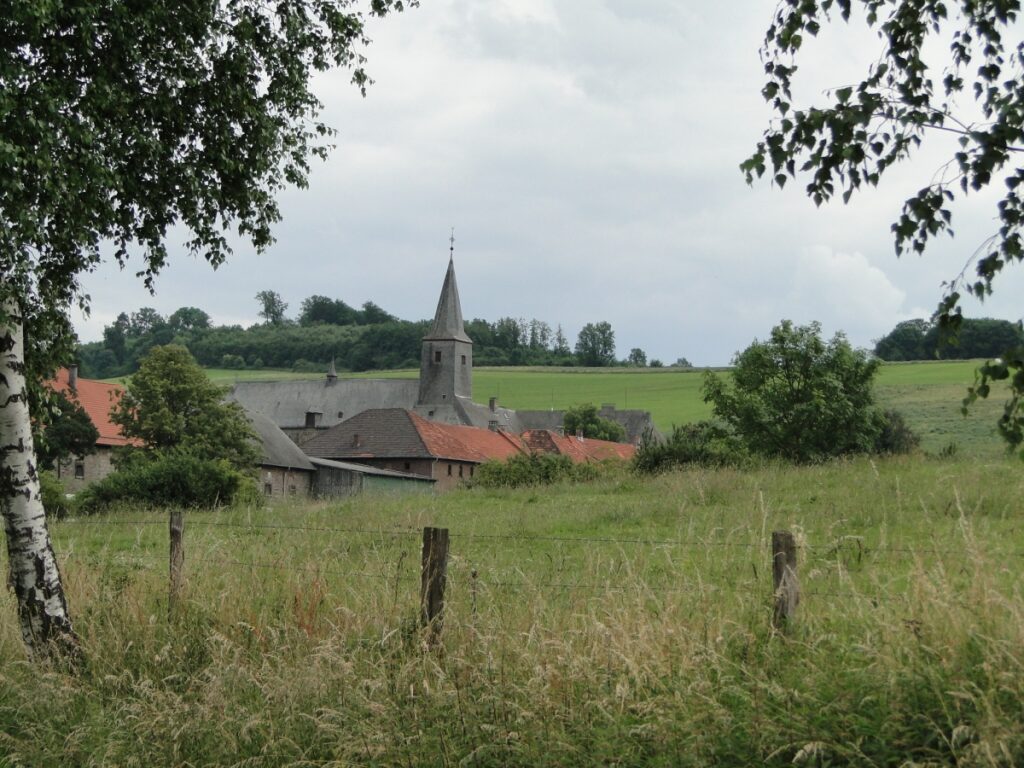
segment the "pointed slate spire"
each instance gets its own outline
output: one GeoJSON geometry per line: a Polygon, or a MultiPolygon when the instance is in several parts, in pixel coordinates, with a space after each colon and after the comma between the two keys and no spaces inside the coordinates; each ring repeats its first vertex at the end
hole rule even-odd
{"type": "Polygon", "coordinates": [[[470,339],[465,332],[454,268],[453,258],[450,259],[432,327],[425,339],[439,340],[446,339],[462,341],[471,343],[470,339]]]}
{"type": "Polygon", "coordinates": [[[327,376],[328,381],[332,382],[337,380],[338,376],[334,357],[332,357],[331,364],[327,376]]]}

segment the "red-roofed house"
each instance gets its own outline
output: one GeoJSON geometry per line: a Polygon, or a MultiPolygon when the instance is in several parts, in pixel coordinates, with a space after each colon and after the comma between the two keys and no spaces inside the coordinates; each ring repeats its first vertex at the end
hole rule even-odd
{"type": "Polygon", "coordinates": [[[395,408],[368,410],[321,433],[301,446],[307,455],[314,458],[361,463],[380,468],[410,473],[434,479],[438,490],[447,490],[472,477],[477,465],[490,460],[502,461],[519,454],[548,453],[564,455],[578,463],[631,458],[635,450],[634,446],[606,441],[565,437],[549,430],[532,430],[518,437],[510,432],[430,421],[409,410],[395,408]]]}
{"type": "Polygon", "coordinates": [[[62,393],[71,400],[78,402],[87,414],[99,433],[96,453],[83,457],[73,457],[61,462],[57,468],[57,473],[67,491],[76,492],[87,485],[108,475],[112,470],[111,458],[113,447],[128,445],[138,445],[139,441],[127,439],[121,434],[120,427],[110,421],[110,409],[122,396],[123,386],[77,377],[77,367],[59,369],[55,378],[49,385],[52,390],[62,393]]]}
{"type": "Polygon", "coordinates": [[[476,466],[488,460],[503,460],[528,451],[516,436],[503,432],[430,421],[409,410],[393,408],[367,410],[323,432],[301,446],[309,457],[360,463],[375,467],[414,474],[434,479],[438,490],[446,490],[473,476],[476,466]]]}
{"type": "Polygon", "coordinates": [[[565,455],[577,463],[590,463],[608,460],[628,460],[633,458],[636,450],[635,445],[581,437],[572,437],[549,430],[527,430],[520,436],[531,452],[565,455]]]}

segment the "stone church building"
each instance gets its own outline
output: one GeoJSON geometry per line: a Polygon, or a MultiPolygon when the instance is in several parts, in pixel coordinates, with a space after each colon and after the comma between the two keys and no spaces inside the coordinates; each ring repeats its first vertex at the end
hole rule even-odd
{"type": "MultiPolygon", "coordinates": [[[[453,260],[450,258],[432,325],[422,344],[419,379],[346,379],[338,376],[333,365],[324,379],[236,383],[228,396],[246,409],[266,416],[298,444],[303,445],[320,433],[366,411],[380,409],[405,409],[428,421],[510,432],[518,435],[529,430],[559,430],[562,426],[564,411],[518,411],[501,407],[493,396],[486,405],[474,402],[472,383],[473,343],[465,331],[453,260]]],[[[635,444],[647,428],[653,428],[650,413],[638,410],[618,410],[606,404],[600,414],[623,425],[628,441],[635,444]]]]}

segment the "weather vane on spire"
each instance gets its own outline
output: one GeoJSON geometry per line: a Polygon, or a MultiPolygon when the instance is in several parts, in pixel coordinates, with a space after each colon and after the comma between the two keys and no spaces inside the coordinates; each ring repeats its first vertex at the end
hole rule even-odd
{"type": "Polygon", "coordinates": [[[454,253],[454,244],[455,240],[454,235],[454,227],[451,228],[450,243],[450,259],[454,260],[453,259],[454,253]]]}

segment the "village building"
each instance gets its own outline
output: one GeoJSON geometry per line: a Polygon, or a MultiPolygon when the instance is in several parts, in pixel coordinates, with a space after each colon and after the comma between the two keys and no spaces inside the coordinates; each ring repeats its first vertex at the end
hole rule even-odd
{"type": "Polygon", "coordinates": [[[419,492],[433,490],[433,480],[406,472],[392,471],[367,465],[333,461],[318,457],[310,458],[268,418],[260,413],[247,413],[258,439],[259,460],[257,480],[260,489],[266,497],[276,499],[296,497],[336,498],[367,492],[419,492]]]}
{"type": "Polygon", "coordinates": [[[322,432],[303,445],[303,451],[315,462],[325,459],[354,463],[416,475],[434,480],[437,490],[448,490],[473,478],[477,466],[487,461],[503,461],[518,455],[549,454],[566,456],[575,463],[595,463],[607,460],[628,460],[635,454],[635,445],[568,436],[549,430],[531,430],[518,435],[502,430],[494,430],[430,421],[410,409],[371,409],[322,432]]]}
{"type": "Polygon", "coordinates": [[[79,377],[77,366],[58,369],[55,379],[48,383],[49,388],[81,406],[99,433],[93,454],[69,457],[57,463],[55,471],[68,493],[76,493],[89,484],[105,477],[113,471],[112,459],[114,448],[139,443],[123,436],[120,427],[110,420],[110,410],[120,399],[125,389],[119,385],[79,377]]]}
{"type": "Polygon", "coordinates": [[[473,477],[477,465],[489,460],[502,460],[528,452],[518,437],[507,432],[430,421],[412,410],[394,408],[365,411],[317,435],[302,446],[304,452],[312,458],[328,459],[368,465],[377,468],[408,473],[435,480],[437,490],[447,490],[473,477]]]}
{"type": "MultiPolygon", "coordinates": [[[[551,410],[515,410],[501,407],[493,396],[486,405],[474,402],[472,382],[473,344],[465,330],[453,259],[450,258],[431,327],[422,340],[419,379],[388,379],[340,378],[332,365],[324,379],[262,382],[250,381],[236,383],[228,395],[248,411],[262,413],[281,428],[289,437],[302,447],[326,430],[369,410],[394,409],[411,411],[426,421],[519,434],[529,430],[561,430],[565,411],[551,410]]],[[[622,425],[630,444],[638,443],[645,431],[654,429],[649,412],[638,410],[620,410],[606,403],[601,409],[601,416],[622,425]]]]}

